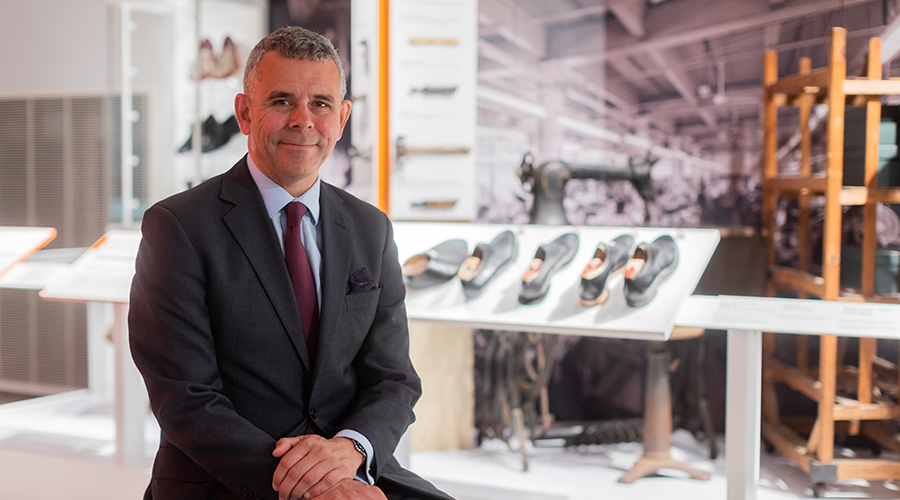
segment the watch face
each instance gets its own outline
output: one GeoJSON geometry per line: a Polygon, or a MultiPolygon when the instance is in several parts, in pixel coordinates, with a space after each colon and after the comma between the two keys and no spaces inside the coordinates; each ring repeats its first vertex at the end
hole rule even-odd
{"type": "Polygon", "coordinates": [[[363,445],[359,442],[356,440],[350,439],[353,443],[356,450],[365,457],[367,458],[367,454],[365,449],[363,445]]]}

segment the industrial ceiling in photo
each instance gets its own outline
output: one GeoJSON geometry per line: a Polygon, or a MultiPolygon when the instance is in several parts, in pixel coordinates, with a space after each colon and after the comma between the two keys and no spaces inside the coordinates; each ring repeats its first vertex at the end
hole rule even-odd
{"type": "MultiPolygon", "coordinates": [[[[831,27],[846,28],[848,75],[860,74],[870,37],[882,37],[886,77],[900,73],[900,64],[889,64],[900,48],[899,1],[892,0],[479,0],[479,106],[495,110],[497,101],[524,114],[540,114],[550,106],[561,105],[565,114],[577,117],[580,123],[624,137],[639,137],[656,147],[672,147],[701,157],[721,158],[737,146],[744,151],[762,151],[762,61],[765,50],[777,51],[780,76],[797,73],[800,57],[810,57],[813,69],[827,65],[831,27]],[[555,102],[545,102],[548,87],[558,95],[555,102]]],[[[779,127],[780,143],[788,143],[791,130],[779,127]]]]}

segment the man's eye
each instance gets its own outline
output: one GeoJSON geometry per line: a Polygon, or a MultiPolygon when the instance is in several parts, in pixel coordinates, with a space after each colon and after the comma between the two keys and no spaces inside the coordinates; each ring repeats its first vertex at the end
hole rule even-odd
{"type": "Polygon", "coordinates": [[[290,101],[286,99],[277,99],[279,100],[275,100],[274,103],[277,106],[286,106],[290,105],[290,101]]]}
{"type": "Polygon", "coordinates": [[[313,105],[316,107],[325,108],[325,107],[329,107],[329,105],[327,102],[321,101],[314,101],[313,105]]]}

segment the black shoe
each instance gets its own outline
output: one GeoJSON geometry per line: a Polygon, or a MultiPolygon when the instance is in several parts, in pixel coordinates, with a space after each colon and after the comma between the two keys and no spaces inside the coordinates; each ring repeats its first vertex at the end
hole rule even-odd
{"type": "Polygon", "coordinates": [[[519,296],[519,302],[525,305],[537,303],[545,297],[549,288],[552,275],[565,266],[572,260],[578,248],[579,238],[575,233],[565,233],[548,244],[543,244],[539,246],[529,267],[522,277],[522,289],[519,296]]]}
{"type": "MultiPolygon", "coordinates": [[[[216,133],[216,131],[220,126],[214,117],[215,116],[210,115],[201,126],[201,151],[205,152],[208,150],[211,139],[216,133]]],[[[179,153],[184,153],[192,150],[193,144],[193,130],[188,139],[178,150],[179,153]]]]}
{"type": "Polygon", "coordinates": [[[421,254],[415,255],[407,260],[403,265],[402,270],[404,281],[409,288],[414,289],[427,288],[448,281],[456,275],[461,265],[468,256],[468,250],[467,243],[460,239],[453,239],[442,243],[421,254]]]}
{"type": "Polygon", "coordinates": [[[479,295],[493,277],[497,275],[516,259],[518,243],[514,234],[508,230],[498,234],[490,244],[478,243],[470,256],[465,260],[458,272],[464,293],[469,298],[473,298],[479,295]]]}
{"type": "Polygon", "coordinates": [[[599,244],[594,255],[582,272],[580,288],[580,301],[585,306],[591,306],[604,303],[608,297],[607,283],[610,277],[623,270],[631,255],[634,244],[633,236],[627,234],[616,237],[608,246],[604,243],[599,244]]]}
{"type": "Polygon", "coordinates": [[[240,128],[235,116],[236,115],[231,115],[226,121],[220,124],[215,128],[213,133],[209,137],[209,141],[204,141],[202,150],[204,153],[213,151],[227,144],[234,135],[240,132],[240,128]]]}
{"type": "Polygon", "coordinates": [[[647,304],[653,299],[660,284],[671,275],[677,266],[678,260],[677,246],[671,236],[665,235],[659,237],[650,244],[642,243],[637,247],[632,258],[626,266],[624,288],[626,301],[630,307],[639,307],[647,304]]]}

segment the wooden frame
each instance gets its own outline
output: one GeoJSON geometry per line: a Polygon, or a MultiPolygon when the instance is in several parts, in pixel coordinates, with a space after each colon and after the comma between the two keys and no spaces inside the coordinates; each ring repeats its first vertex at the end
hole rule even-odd
{"type": "MultiPolygon", "coordinates": [[[[828,67],[812,70],[808,58],[801,58],[798,73],[778,79],[777,54],[772,51],[766,52],[764,64],[764,179],[763,224],[767,239],[767,293],[773,297],[779,289],[796,290],[800,298],[816,296],[822,299],[898,303],[897,299],[874,295],[877,203],[900,201],[900,188],[879,188],[877,179],[878,147],[882,94],[900,94],[900,80],[882,80],[881,41],[877,37],[870,40],[866,77],[848,79],[846,75],[846,29],[832,28],[828,67]],[[840,293],[841,229],[842,207],[846,205],[863,205],[864,216],[861,293],[842,297],[840,293]],[[843,187],[844,113],[847,102],[852,106],[866,107],[865,187],[843,187]],[[775,266],[775,211],[779,198],[798,197],[799,213],[799,264],[797,269],[775,266]],[[779,175],[777,167],[777,113],[780,106],[799,107],[801,135],[801,166],[799,175],[779,175]],[[813,105],[824,99],[829,108],[827,123],[827,167],[825,175],[811,173],[811,141],[808,121],[813,105]],[[824,223],[822,277],[810,274],[809,217],[812,196],[824,196],[824,223]]],[[[820,336],[820,357],[817,371],[809,368],[807,336],[798,337],[796,366],[790,366],[774,358],[775,337],[767,332],[763,340],[763,412],[762,433],[766,440],[808,472],[817,487],[828,481],[853,478],[872,479],[894,479],[900,477],[900,462],[876,459],[850,460],[834,458],[835,422],[850,435],[865,434],[887,449],[900,450],[900,439],[881,421],[900,417],[900,406],[885,397],[873,402],[873,387],[890,388],[900,401],[900,376],[894,364],[877,357],[876,339],[860,339],[859,368],[838,368],[839,352],[837,338],[832,335],[820,336]],[[777,382],[784,383],[818,403],[818,414],[807,441],[780,420],[774,388],[777,382]],[[836,396],[837,383],[855,385],[857,400],[836,396]],[[891,381],[875,380],[879,375],[893,377],[891,381]]]]}

